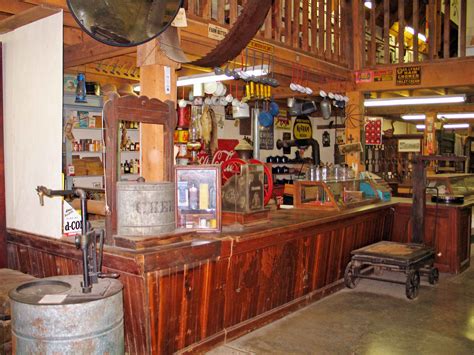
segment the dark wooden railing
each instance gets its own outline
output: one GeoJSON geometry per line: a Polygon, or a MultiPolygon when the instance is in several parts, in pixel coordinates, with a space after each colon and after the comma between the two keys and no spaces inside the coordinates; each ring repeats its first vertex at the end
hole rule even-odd
{"type": "Polygon", "coordinates": [[[364,47],[361,53],[363,66],[367,67],[379,64],[412,63],[462,57],[466,57],[466,38],[467,20],[472,21],[474,20],[467,18],[467,0],[372,0],[372,9],[365,8],[361,13],[365,35],[364,47]]]}
{"type": "MultiPolygon", "coordinates": [[[[349,47],[346,43],[349,39],[350,31],[347,27],[347,20],[351,12],[350,1],[346,0],[275,0],[271,10],[268,14],[265,22],[257,36],[258,39],[273,41],[280,45],[303,51],[331,63],[348,67],[350,58],[349,47]]],[[[186,0],[187,15],[191,18],[207,21],[228,28],[234,24],[239,14],[239,10],[246,4],[247,0],[186,0]]]]}

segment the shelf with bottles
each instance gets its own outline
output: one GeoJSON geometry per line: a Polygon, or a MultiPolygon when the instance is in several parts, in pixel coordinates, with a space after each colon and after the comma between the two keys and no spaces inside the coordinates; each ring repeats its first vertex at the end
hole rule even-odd
{"type": "Polygon", "coordinates": [[[206,165],[198,166],[176,166],[175,171],[176,197],[176,220],[177,228],[188,229],[192,229],[202,231],[220,231],[221,227],[221,204],[220,191],[221,187],[220,176],[220,169],[218,166],[206,165]]]}
{"type": "Polygon", "coordinates": [[[133,159],[127,160],[127,159],[123,162],[121,162],[120,167],[120,174],[121,176],[128,175],[135,175],[139,176],[140,174],[141,167],[140,160],[138,159],[133,159]]]}
{"type": "Polygon", "coordinates": [[[74,186],[81,187],[93,187],[92,184],[98,185],[102,185],[103,157],[104,145],[102,107],[102,99],[99,97],[87,97],[87,103],[74,103],[75,95],[64,95],[63,115],[65,136],[63,147],[63,170],[66,176],[65,183],[65,188],[69,189],[74,186]],[[93,177],[97,180],[92,183],[93,177]]]}

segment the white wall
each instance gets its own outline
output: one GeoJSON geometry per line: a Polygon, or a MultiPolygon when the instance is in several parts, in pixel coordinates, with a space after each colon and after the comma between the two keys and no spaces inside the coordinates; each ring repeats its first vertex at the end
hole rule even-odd
{"type": "Polygon", "coordinates": [[[62,189],[62,92],[63,58],[63,14],[60,12],[0,36],[0,40],[3,45],[4,113],[6,208],[7,228],[53,237],[61,237],[62,210],[61,200],[45,198],[45,206],[41,207],[35,189],[37,185],[43,185],[55,189],[62,189]]]}
{"type": "MultiPolygon", "coordinates": [[[[394,121],[394,134],[398,135],[403,134],[412,134],[421,133],[416,130],[416,124],[422,124],[425,122],[421,121],[413,121],[409,123],[407,122],[394,121]]],[[[384,118],[383,121],[383,125],[382,130],[386,130],[392,128],[391,124],[392,120],[384,118]]]]}
{"type": "MultiPolygon", "coordinates": [[[[317,129],[317,125],[328,125],[330,121],[335,121],[334,118],[326,121],[321,118],[310,117],[313,127],[313,138],[317,140],[320,146],[320,156],[321,162],[325,162],[334,163],[334,155],[335,129],[317,129]],[[322,147],[322,133],[326,130],[330,133],[330,137],[331,147],[322,147]]],[[[235,121],[229,120],[224,120],[224,128],[219,128],[218,135],[219,139],[241,139],[245,137],[239,134],[239,126],[234,125],[235,121]]],[[[276,142],[278,139],[282,139],[284,132],[290,132],[292,136],[292,130],[293,124],[291,123],[291,130],[274,129],[274,141],[275,145],[273,150],[260,150],[260,160],[265,161],[268,156],[284,155],[283,154],[282,150],[276,149],[276,142]]],[[[213,107],[217,116],[223,114],[223,107],[213,107]]],[[[290,158],[294,158],[295,154],[296,148],[292,148],[290,158]]],[[[311,157],[311,149],[310,147],[304,157],[311,157]]],[[[338,117],[338,124],[342,120],[338,117]]],[[[292,120],[293,123],[294,118],[292,120]]]]}

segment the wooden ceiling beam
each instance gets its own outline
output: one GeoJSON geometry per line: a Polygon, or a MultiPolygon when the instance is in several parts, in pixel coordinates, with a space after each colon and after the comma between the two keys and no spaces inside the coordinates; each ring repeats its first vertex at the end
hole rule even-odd
{"type": "MultiPolygon", "coordinates": [[[[46,5],[52,7],[60,8],[64,10],[65,6],[67,7],[65,0],[57,1],[50,0],[38,1],[35,3],[31,3],[32,1],[7,0],[0,0],[0,12],[2,12],[14,15],[25,11],[38,6],[40,4],[46,5]],[[59,5],[58,3],[64,3],[59,5]]],[[[80,27],[70,13],[66,11],[64,11],[64,26],[79,28],[80,27]]]]}
{"type": "Polygon", "coordinates": [[[11,16],[0,21],[0,34],[6,33],[14,30],[18,28],[31,23],[60,12],[61,10],[56,8],[52,8],[45,6],[36,6],[31,8],[16,15],[11,16]]]}
{"type": "Polygon", "coordinates": [[[64,48],[64,68],[68,68],[102,61],[111,58],[133,53],[136,53],[136,47],[117,47],[109,46],[97,41],[86,35],[88,37],[81,43],[64,48]]]}
{"type": "Polygon", "coordinates": [[[428,63],[407,64],[395,65],[379,65],[373,68],[366,70],[393,70],[393,81],[387,81],[364,83],[357,83],[357,89],[364,92],[381,91],[395,91],[411,89],[445,88],[463,86],[472,86],[474,74],[474,57],[467,57],[463,58],[458,58],[438,60],[428,63]],[[396,85],[395,78],[395,74],[398,67],[410,67],[413,66],[421,66],[421,85],[402,86],[396,85]]]}
{"type": "Polygon", "coordinates": [[[367,115],[376,116],[396,115],[407,114],[416,114],[428,112],[456,113],[470,112],[474,112],[474,104],[442,104],[438,105],[419,105],[403,106],[381,107],[371,107],[365,109],[367,115]]]}

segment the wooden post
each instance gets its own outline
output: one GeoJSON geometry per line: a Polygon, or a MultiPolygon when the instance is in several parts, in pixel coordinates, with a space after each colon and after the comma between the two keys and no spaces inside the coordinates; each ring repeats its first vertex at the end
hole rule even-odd
{"type": "Polygon", "coordinates": [[[446,59],[450,57],[450,0],[445,0],[444,5],[444,28],[443,49],[443,58],[446,59]]]}
{"type": "MultiPolygon", "coordinates": [[[[179,64],[167,58],[165,54],[159,49],[159,40],[155,39],[142,45],[137,48],[137,66],[140,67],[140,80],[141,94],[150,98],[156,98],[163,102],[167,100],[177,102],[177,89],[176,85],[177,77],[176,71],[179,67],[179,64]]],[[[165,159],[173,159],[173,157],[164,157],[164,133],[163,126],[150,124],[142,124],[141,129],[141,145],[142,155],[141,172],[146,181],[165,181],[164,171],[165,159]]]]}
{"type": "Polygon", "coordinates": [[[458,56],[461,57],[465,57],[466,55],[466,40],[467,18],[467,1],[465,0],[461,0],[460,21],[460,52],[458,56]]]}
{"type": "MultiPolygon", "coordinates": [[[[350,109],[351,115],[346,118],[346,143],[354,143],[361,142],[361,129],[363,129],[364,115],[364,97],[362,92],[358,91],[348,92],[346,93],[349,98],[349,103],[350,109]]],[[[364,170],[364,166],[361,162],[361,153],[350,153],[346,155],[346,163],[351,167],[353,163],[358,165],[358,170],[360,171],[364,170]]]]}
{"type": "Polygon", "coordinates": [[[415,156],[413,163],[413,193],[412,216],[412,237],[413,243],[422,243],[423,241],[425,226],[425,220],[424,216],[426,207],[426,192],[425,187],[426,175],[424,162],[421,156],[415,156]]]}
{"type": "Polygon", "coordinates": [[[427,112],[425,118],[424,142],[423,151],[424,155],[434,155],[436,152],[436,138],[435,133],[436,135],[435,123],[437,115],[435,112],[427,112]]]}
{"type": "Polygon", "coordinates": [[[384,55],[384,60],[385,64],[389,64],[391,63],[390,56],[390,42],[389,38],[390,22],[390,0],[384,0],[383,4],[384,8],[384,27],[383,31],[384,55]]]}
{"type": "Polygon", "coordinates": [[[404,45],[404,41],[405,37],[404,33],[405,29],[405,20],[404,1],[402,0],[398,0],[398,19],[399,23],[398,42],[399,47],[398,50],[399,59],[398,62],[400,63],[404,63],[405,50],[404,45]]]}
{"type": "Polygon", "coordinates": [[[419,61],[419,36],[418,38],[419,30],[419,4],[418,0],[413,0],[413,10],[412,14],[413,18],[413,27],[414,31],[413,40],[413,49],[414,61],[415,63],[419,61]]]}
{"type": "Polygon", "coordinates": [[[352,62],[354,70],[361,70],[366,64],[365,60],[366,56],[365,51],[365,20],[364,5],[362,1],[352,1],[352,27],[351,29],[353,37],[353,62],[352,62]]]}

